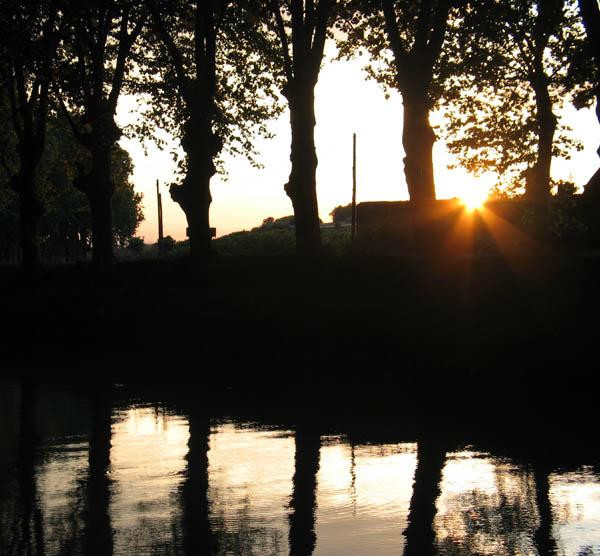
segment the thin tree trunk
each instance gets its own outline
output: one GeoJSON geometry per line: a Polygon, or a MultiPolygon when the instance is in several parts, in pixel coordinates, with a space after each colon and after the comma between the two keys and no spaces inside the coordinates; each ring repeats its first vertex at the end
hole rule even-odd
{"type": "Polygon", "coordinates": [[[410,200],[415,203],[436,200],[432,150],[436,137],[429,121],[430,102],[425,94],[417,96],[403,91],[403,112],[404,116],[402,142],[405,151],[404,168],[410,200]]]}
{"type": "Polygon", "coordinates": [[[316,171],[318,163],[315,146],[314,133],[316,122],[314,110],[314,85],[309,85],[294,91],[288,98],[290,114],[291,130],[291,153],[290,157],[292,165],[289,181],[285,186],[285,190],[292,202],[295,219],[296,249],[300,255],[312,255],[317,254],[321,247],[321,236],[316,188],[316,171]]]}

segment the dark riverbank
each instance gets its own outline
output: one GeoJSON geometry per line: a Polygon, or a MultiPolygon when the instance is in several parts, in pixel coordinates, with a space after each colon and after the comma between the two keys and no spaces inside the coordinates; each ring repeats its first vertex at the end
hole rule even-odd
{"type": "Polygon", "coordinates": [[[408,383],[438,379],[465,377],[468,382],[489,377],[511,377],[511,381],[556,372],[569,377],[560,388],[592,378],[596,370],[594,360],[598,338],[600,258],[591,255],[511,258],[510,262],[494,257],[456,259],[450,262],[395,258],[337,257],[306,263],[290,257],[218,258],[199,270],[185,260],[120,263],[109,277],[97,278],[84,266],[54,267],[26,284],[15,271],[2,271],[3,368],[38,369],[40,373],[80,373],[81,368],[118,378],[137,377],[201,378],[227,385],[290,384],[290,375],[295,388],[318,379],[322,384],[358,381],[356,387],[376,376],[378,383],[408,383]]]}

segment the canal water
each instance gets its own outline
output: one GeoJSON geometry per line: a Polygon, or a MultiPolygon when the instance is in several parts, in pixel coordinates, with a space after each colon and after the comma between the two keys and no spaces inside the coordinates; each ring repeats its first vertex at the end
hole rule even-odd
{"type": "Polygon", "coordinates": [[[0,382],[0,553],[4,556],[38,554],[152,555],[171,554],[363,556],[415,555],[600,555],[600,467],[595,457],[584,450],[560,460],[550,448],[543,458],[539,450],[509,449],[487,441],[449,440],[445,435],[404,433],[391,422],[353,429],[342,424],[327,428],[316,422],[221,414],[121,392],[119,386],[91,390],[18,381],[0,382]]]}

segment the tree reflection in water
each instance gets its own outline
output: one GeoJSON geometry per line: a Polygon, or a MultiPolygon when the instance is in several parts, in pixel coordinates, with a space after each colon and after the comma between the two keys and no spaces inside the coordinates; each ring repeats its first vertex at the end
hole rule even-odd
{"type": "Polygon", "coordinates": [[[209,418],[195,408],[188,416],[189,430],[187,465],[184,482],[181,489],[181,499],[183,508],[183,517],[182,522],[184,551],[186,555],[199,554],[214,554],[217,548],[215,537],[212,532],[209,517],[209,502],[208,497],[209,475],[209,461],[208,454],[209,448],[210,426],[209,418]]]}
{"type": "Polygon", "coordinates": [[[113,552],[113,534],[109,510],[111,482],[108,475],[110,463],[111,435],[111,405],[110,388],[106,385],[97,385],[91,397],[91,421],[89,442],[88,471],[84,517],[84,553],[93,556],[111,556],[113,552]]]}
{"type": "Polygon", "coordinates": [[[312,556],[316,543],[315,525],[317,474],[319,469],[320,447],[320,434],[313,429],[304,425],[299,425],[296,431],[295,440],[296,451],[295,456],[295,470],[293,478],[293,490],[290,503],[289,526],[289,556],[312,556]]]}
{"type": "MultiPolygon", "coordinates": [[[[26,380],[3,394],[6,429],[0,481],[0,555],[5,556],[86,554],[100,556],[134,553],[184,555],[300,556],[402,552],[401,525],[408,511],[408,523],[404,533],[404,555],[517,556],[568,554],[586,556],[597,553],[600,491],[596,452],[569,453],[566,462],[547,438],[537,446],[483,445],[484,453],[471,448],[452,452],[448,443],[426,434],[419,439],[412,492],[409,487],[414,465],[414,445],[410,443],[410,468],[404,469],[401,502],[389,494],[391,484],[398,485],[398,462],[388,476],[378,464],[386,457],[376,428],[365,431],[365,445],[375,446],[354,455],[355,436],[347,445],[346,437],[332,434],[322,425],[299,424],[293,437],[287,425],[241,421],[212,422],[209,413],[194,409],[178,414],[163,412],[153,428],[130,429],[118,418],[120,405],[110,388],[96,386],[91,395],[71,390],[66,393],[26,380]],[[174,423],[171,436],[154,431],[167,422],[174,423]],[[319,501],[319,538],[316,538],[316,508],[319,501]],[[321,473],[321,488],[317,489],[317,474],[321,473]],[[335,449],[323,448],[323,439],[335,449]]],[[[146,414],[132,402],[124,412],[146,414]]]]}
{"type": "Polygon", "coordinates": [[[534,465],[533,470],[537,503],[539,516],[539,526],[535,533],[535,542],[540,556],[553,556],[557,554],[557,546],[552,531],[553,518],[550,497],[550,484],[549,477],[551,470],[550,466],[539,462],[534,465]]]}
{"type": "Polygon", "coordinates": [[[17,473],[19,518],[20,523],[15,526],[16,532],[13,537],[15,554],[39,555],[44,553],[44,539],[42,514],[38,502],[36,475],[36,446],[37,434],[35,420],[36,396],[35,387],[29,379],[22,380],[20,412],[20,427],[18,457],[18,469],[17,473]]]}
{"type": "Polygon", "coordinates": [[[442,472],[446,458],[446,448],[442,443],[433,438],[423,438],[418,441],[417,456],[417,464],[409,510],[408,525],[404,533],[406,540],[404,556],[426,556],[435,554],[435,534],[433,526],[436,510],[436,503],[440,493],[440,485],[442,477],[442,472]]]}

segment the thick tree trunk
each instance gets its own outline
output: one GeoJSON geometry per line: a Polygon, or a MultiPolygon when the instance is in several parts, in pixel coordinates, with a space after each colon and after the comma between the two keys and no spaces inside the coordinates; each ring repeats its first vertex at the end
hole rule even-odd
{"type": "Polygon", "coordinates": [[[99,145],[91,150],[92,158],[92,168],[88,180],[88,185],[85,191],[90,204],[92,224],[92,253],[94,266],[101,270],[110,267],[113,261],[113,246],[114,242],[112,224],[112,199],[113,191],[111,155],[112,151],[112,145],[99,145]]]}
{"type": "Polygon", "coordinates": [[[16,187],[19,198],[19,218],[20,243],[22,254],[22,268],[25,273],[32,273],[38,267],[40,260],[39,231],[39,226],[42,213],[42,205],[37,196],[35,180],[35,170],[36,162],[29,160],[25,160],[21,162],[21,172],[15,177],[16,187]]]}
{"type": "Polygon", "coordinates": [[[211,253],[211,239],[209,214],[212,197],[210,191],[210,181],[216,171],[213,159],[220,150],[220,139],[213,133],[208,119],[203,118],[200,122],[192,120],[187,124],[182,144],[187,156],[187,173],[182,183],[171,187],[170,191],[172,199],[179,204],[186,215],[191,256],[195,261],[204,259],[211,253]]]}
{"type": "Polygon", "coordinates": [[[402,140],[405,153],[404,168],[410,200],[415,203],[431,201],[436,199],[432,152],[436,137],[429,121],[430,102],[426,94],[415,95],[403,90],[403,112],[404,116],[402,140]]]}
{"type": "Polygon", "coordinates": [[[321,247],[321,236],[316,188],[316,171],[318,163],[315,146],[314,133],[316,122],[314,110],[314,85],[310,84],[305,87],[297,88],[288,94],[291,128],[291,171],[288,183],[284,187],[292,202],[295,220],[296,248],[299,255],[314,255],[318,253],[321,247]]]}
{"type": "Polygon", "coordinates": [[[538,129],[538,150],[536,164],[531,170],[526,186],[526,196],[530,199],[536,201],[547,201],[550,195],[550,176],[552,157],[552,150],[557,121],[552,109],[552,103],[548,90],[547,78],[542,74],[532,83],[536,99],[536,117],[538,129]]]}

